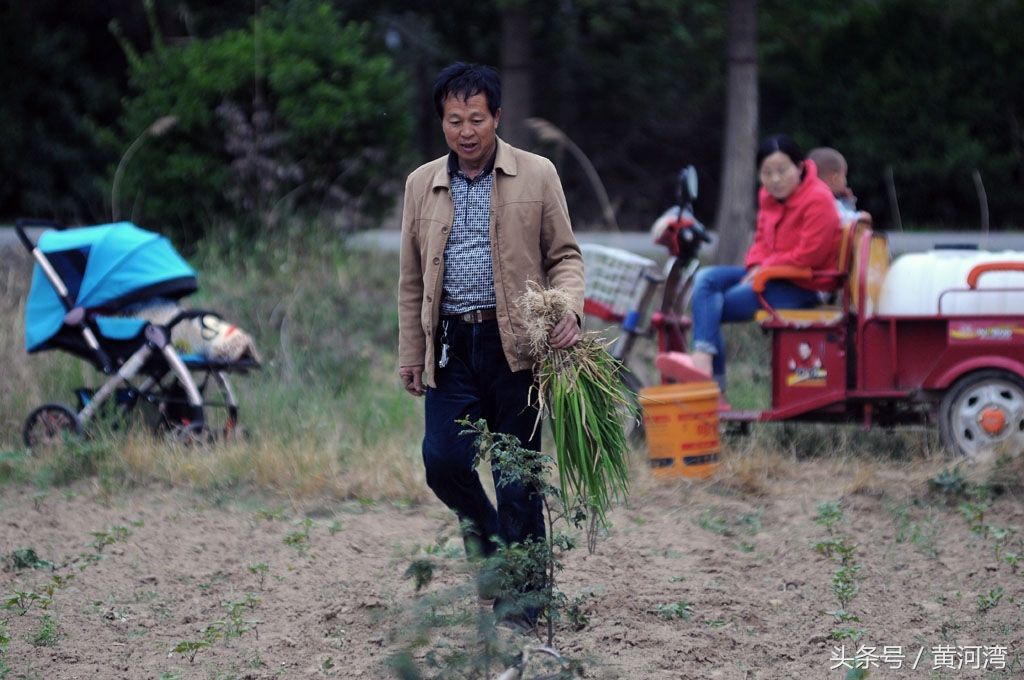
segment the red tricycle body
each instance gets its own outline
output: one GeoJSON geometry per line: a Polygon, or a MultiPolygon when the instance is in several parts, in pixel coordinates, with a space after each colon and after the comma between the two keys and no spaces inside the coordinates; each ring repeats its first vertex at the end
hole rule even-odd
{"type": "MultiPolygon", "coordinates": [[[[904,255],[926,260],[924,272],[912,273],[907,286],[891,274],[886,237],[862,223],[845,228],[837,269],[827,272],[762,271],[753,283],[757,291],[770,279],[830,275],[836,280],[833,306],[804,310],[772,309],[762,297],[763,311],[756,317],[771,341],[771,406],[764,410],[735,410],[724,406],[718,415],[722,422],[787,421],[858,422],[864,425],[938,424],[944,443],[955,454],[971,456],[995,449],[1024,450],[1024,255],[1011,253],[993,254],[969,251],[929,260],[925,254],[904,255]],[[909,305],[900,302],[901,286],[913,288],[922,278],[944,274],[946,281],[909,305]],[[948,274],[955,263],[965,272],[948,274]]],[[[675,302],[652,316],[651,327],[658,333],[661,355],[685,351],[682,339],[690,324],[675,302]]],[[[685,375],[662,369],[662,384],[686,380],[685,375]]]]}

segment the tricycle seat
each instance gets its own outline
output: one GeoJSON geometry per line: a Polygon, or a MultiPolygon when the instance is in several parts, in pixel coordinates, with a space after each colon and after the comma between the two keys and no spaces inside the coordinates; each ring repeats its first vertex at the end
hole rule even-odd
{"type": "Polygon", "coordinates": [[[843,318],[843,311],[840,307],[830,306],[824,306],[810,309],[776,309],[774,316],[766,310],[760,310],[755,315],[755,321],[764,326],[779,322],[791,327],[798,327],[812,325],[835,325],[841,322],[843,318]]]}

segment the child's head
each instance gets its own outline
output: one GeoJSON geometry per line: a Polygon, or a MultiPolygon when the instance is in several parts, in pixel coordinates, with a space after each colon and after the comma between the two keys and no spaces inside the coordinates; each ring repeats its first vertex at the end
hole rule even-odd
{"type": "Polygon", "coordinates": [[[816,164],[818,175],[826,184],[835,196],[840,197],[847,195],[849,191],[847,180],[847,164],[842,154],[833,148],[825,147],[818,147],[808,153],[808,158],[816,164]]]}

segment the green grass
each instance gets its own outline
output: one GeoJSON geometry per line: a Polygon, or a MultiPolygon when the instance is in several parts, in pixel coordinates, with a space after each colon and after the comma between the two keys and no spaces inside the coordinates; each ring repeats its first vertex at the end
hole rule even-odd
{"type": "Polygon", "coordinates": [[[105,379],[84,362],[58,351],[29,356],[24,350],[23,317],[31,270],[27,255],[19,250],[3,255],[12,266],[0,274],[0,315],[9,320],[0,329],[0,438],[0,482],[29,482],[44,488],[95,474],[114,485],[158,479],[220,490],[248,484],[301,493],[325,491],[345,496],[415,498],[424,493],[419,462],[422,402],[405,395],[396,377],[397,315],[396,304],[397,256],[349,252],[338,233],[306,227],[271,239],[247,242],[215,237],[199,245],[190,261],[199,275],[200,291],[186,301],[187,306],[215,310],[253,335],[264,360],[263,370],[231,379],[241,407],[240,422],[247,436],[242,443],[202,457],[153,439],[137,427],[130,433],[93,431],[91,439],[44,455],[27,455],[21,444],[21,425],[31,409],[47,401],[74,405],[75,387],[98,387],[105,379]]]}
{"type": "MultiPolygon", "coordinates": [[[[199,274],[200,291],[186,302],[190,306],[215,310],[253,335],[265,361],[262,370],[232,379],[241,407],[241,425],[247,436],[241,443],[200,454],[152,439],[140,427],[128,432],[93,427],[91,438],[42,455],[29,455],[21,446],[21,426],[30,409],[50,401],[73,405],[75,387],[98,387],[104,379],[82,360],[57,351],[27,356],[23,339],[23,316],[31,269],[28,256],[19,249],[5,254],[0,279],[0,341],[0,483],[33,484],[42,489],[63,485],[83,477],[96,477],[105,490],[154,480],[191,485],[221,498],[233,495],[240,487],[264,488],[289,494],[325,493],[341,497],[419,500],[430,495],[423,482],[419,446],[422,433],[422,402],[405,395],[396,377],[397,318],[396,301],[398,255],[350,252],[337,232],[299,224],[291,233],[248,242],[217,235],[198,245],[190,261],[199,274]]],[[[797,458],[841,454],[906,460],[922,458],[937,447],[935,434],[912,430],[864,432],[858,425],[840,426],[786,423],[755,425],[749,438],[724,437],[726,449],[755,448],[797,458]]],[[[769,340],[756,324],[729,324],[725,328],[729,366],[728,398],[735,409],[765,409],[770,402],[769,340]]],[[[640,341],[631,365],[648,385],[654,381],[653,342],[640,341]]],[[[550,427],[544,428],[545,447],[551,447],[550,427]]]]}

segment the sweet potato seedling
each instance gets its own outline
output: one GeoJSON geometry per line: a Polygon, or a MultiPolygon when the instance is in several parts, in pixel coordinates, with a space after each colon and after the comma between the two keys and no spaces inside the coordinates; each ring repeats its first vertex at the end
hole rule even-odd
{"type": "Polygon", "coordinates": [[[95,538],[90,546],[94,548],[97,553],[102,553],[105,547],[116,543],[120,541],[126,541],[132,534],[131,530],[127,527],[119,525],[115,525],[104,531],[94,531],[89,533],[95,538]]]}
{"type": "Polygon", "coordinates": [[[258,583],[258,588],[263,591],[265,579],[269,571],[269,565],[265,563],[256,563],[248,566],[248,571],[256,576],[258,583]]]}
{"type": "Polygon", "coordinates": [[[692,605],[685,601],[678,601],[668,604],[657,604],[654,611],[657,615],[664,620],[672,620],[679,619],[689,621],[692,617],[692,605]]]}
{"type": "Polygon", "coordinates": [[[41,608],[45,609],[49,606],[51,599],[48,597],[32,591],[25,591],[15,590],[14,592],[5,597],[3,601],[5,610],[15,610],[18,615],[22,616],[28,612],[34,604],[39,603],[41,608]]]}
{"type": "Polygon", "coordinates": [[[41,559],[33,548],[30,547],[13,550],[5,561],[11,570],[35,569],[36,570],[53,570],[54,566],[53,562],[41,559]]]}
{"type": "Polygon", "coordinates": [[[31,640],[32,644],[36,646],[55,647],[59,639],[59,632],[56,620],[49,614],[44,614],[40,620],[40,628],[34,635],[31,640]]]}
{"type": "Polygon", "coordinates": [[[190,664],[193,663],[195,658],[199,651],[209,648],[212,643],[208,640],[191,640],[179,642],[171,651],[182,655],[188,658],[190,664]]]}
{"type": "Polygon", "coordinates": [[[997,587],[986,593],[983,593],[978,596],[977,606],[978,612],[985,612],[997,606],[1003,598],[1004,592],[1003,587],[997,587]]]}

